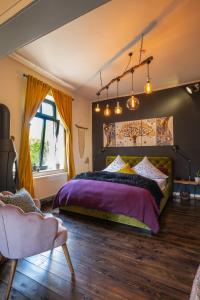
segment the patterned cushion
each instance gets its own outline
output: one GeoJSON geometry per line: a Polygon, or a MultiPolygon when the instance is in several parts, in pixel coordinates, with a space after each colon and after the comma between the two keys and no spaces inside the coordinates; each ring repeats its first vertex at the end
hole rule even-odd
{"type": "Polygon", "coordinates": [[[119,155],[118,155],[113,162],[106,167],[103,171],[112,172],[116,172],[121,169],[126,165],[124,161],[123,161],[119,155]]]}
{"type": "Polygon", "coordinates": [[[145,177],[152,179],[165,179],[169,177],[163,173],[158,169],[149,161],[147,157],[144,157],[142,161],[132,168],[136,171],[137,175],[138,174],[145,177]]]}
{"type": "Polygon", "coordinates": [[[4,195],[0,194],[0,201],[1,201],[5,204],[11,204],[15,206],[20,207],[25,213],[32,212],[37,212],[43,215],[41,211],[36,207],[34,202],[30,194],[23,188],[19,190],[19,191],[12,195],[4,195]]]}
{"type": "Polygon", "coordinates": [[[161,190],[164,191],[166,187],[167,183],[167,179],[155,179],[155,178],[152,180],[156,181],[161,190]]]}
{"type": "Polygon", "coordinates": [[[130,166],[128,162],[125,166],[118,171],[116,172],[120,173],[131,174],[136,174],[136,173],[130,166]]]}
{"type": "MultiPolygon", "coordinates": [[[[4,202],[3,203],[0,199],[0,206],[4,206],[5,205],[4,202]]],[[[0,195],[1,195],[1,194],[0,193],[0,195]]]]}

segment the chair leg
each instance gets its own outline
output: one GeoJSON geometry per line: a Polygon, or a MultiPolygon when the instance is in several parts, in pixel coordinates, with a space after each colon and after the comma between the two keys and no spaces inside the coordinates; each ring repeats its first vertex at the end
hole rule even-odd
{"type": "Polygon", "coordinates": [[[10,275],[9,277],[6,293],[6,300],[8,300],[10,295],[11,288],[12,286],[13,280],[15,273],[18,260],[16,259],[17,260],[12,260],[11,267],[10,275]]]}
{"type": "Polygon", "coordinates": [[[71,274],[74,274],[74,270],[73,267],[69,253],[68,249],[66,244],[63,244],[62,247],[63,251],[67,261],[71,274]]]}

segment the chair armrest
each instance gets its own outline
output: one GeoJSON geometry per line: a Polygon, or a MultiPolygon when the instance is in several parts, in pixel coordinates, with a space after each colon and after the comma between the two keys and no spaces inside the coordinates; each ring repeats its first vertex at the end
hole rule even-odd
{"type": "Polygon", "coordinates": [[[40,200],[36,199],[33,199],[34,203],[35,203],[36,207],[40,209],[41,208],[41,204],[40,200]]]}
{"type": "Polygon", "coordinates": [[[8,258],[13,259],[18,259],[35,255],[52,249],[54,246],[55,239],[57,235],[59,226],[58,221],[56,218],[50,216],[44,217],[40,214],[36,212],[25,213],[18,207],[9,204],[4,206],[0,210],[0,228],[3,228],[2,224],[4,219],[4,225],[6,229],[6,235],[1,236],[0,245],[0,250],[2,255],[8,258]]]}

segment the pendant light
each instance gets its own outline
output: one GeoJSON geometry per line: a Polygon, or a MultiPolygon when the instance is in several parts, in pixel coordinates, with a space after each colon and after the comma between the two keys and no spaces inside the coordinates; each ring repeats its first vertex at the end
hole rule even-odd
{"type": "MultiPolygon", "coordinates": [[[[104,116],[109,117],[111,115],[111,111],[109,107],[109,104],[107,104],[105,109],[104,112],[104,116]]],[[[107,88],[107,101],[108,99],[108,91],[109,87],[107,85],[106,90],[107,88]]]]}
{"type": "Polygon", "coordinates": [[[153,89],[152,86],[151,81],[150,83],[149,69],[150,61],[148,61],[147,64],[147,81],[144,88],[144,92],[147,94],[151,94],[153,89]]]}
{"type": "Polygon", "coordinates": [[[100,112],[100,107],[98,103],[97,104],[95,108],[95,112],[98,112],[96,113],[100,112]]]}
{"type": "MultiPolygon", "coordinates": [[[[122,114],[122,108],[119,104],[119,101],[118,101],[116,106],[114,110],[115,114],[120,115],[118,114],[122,114]]],[[[118,97],[118,85],[120,80],[118,77],[117,82],[117,99],[118,97]]]]}
{"type": "Polygon", "coordinates": [[[129,110],[136,110],[139,106],[139,102],[138,98],[135,97],[133,91],[133,76],[134,70],[131,71],[132,77],[132,94],[130,98],[128,98],[126,105],[129,110]]]}
{"type": "MultiPolygon", "coordinates": [[[[101,110],[98,102],[97,104],[94,110],[95,110],[96,113],[99,113],[101,110]]],[[[100,94],[98,93],[97,92],[98,100],[99,102],[99,98],[100,94]]]]}

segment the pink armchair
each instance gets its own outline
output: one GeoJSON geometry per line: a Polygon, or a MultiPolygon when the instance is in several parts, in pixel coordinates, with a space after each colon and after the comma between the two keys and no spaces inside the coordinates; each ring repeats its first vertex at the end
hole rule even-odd
{"type": "Polygon", "coordinates": [[[63,225],[61,220],[51,216],[46,216],[44,217],[37,213],[33,212],[29,213],[25,213],[19,208],[12,205],[4,205],[0,203],[0,253],[5,257],[13,260],[12,263],[11,271],[6,294],[6,299],[9,299],[10,292],[15,272],[18,259],[19,259],[34,255],[50,250],[57,247],[62,246],[71,274],[74,274],[74,272],[70,257],[66,243],[67,239],[67,230],[63,225]]]}

